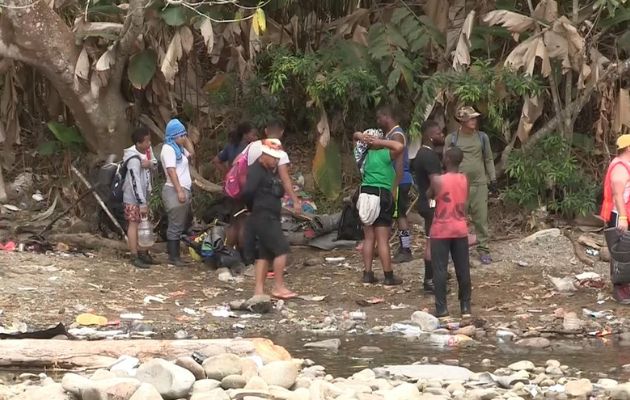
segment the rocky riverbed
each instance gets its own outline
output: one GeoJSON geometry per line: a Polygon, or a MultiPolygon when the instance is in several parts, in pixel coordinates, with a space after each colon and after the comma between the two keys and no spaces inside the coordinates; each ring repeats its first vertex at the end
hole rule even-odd
{"type": "Polygon", "coordinates": [[[393,365],[361,370],[347,377],[337,377],[327,374],[325,367],[318,365],[307,359],[292,359],[283,351],[261,355],[239,342],[236,346],[210,347],[192,357],[181,357],[174,360],[156,358],[140,361],[131,357],[123,357],[109,368],[83,374],[69,373],[55,380],[43,374],[22,374],[17,384],[0,386],[0,399],[33,400],[160,400],[164,399],[221,400],[362,400],[480,399],[630,399],[630,383],[608,379],[604,373],[596,380],[584,379],[580,371],[553,359],[537,365],[525,359],[497,369],[489,369],[490,360],[484,361],[477,372],[458,366],[432,363],[427,359],[408,365],[393,365]]]}

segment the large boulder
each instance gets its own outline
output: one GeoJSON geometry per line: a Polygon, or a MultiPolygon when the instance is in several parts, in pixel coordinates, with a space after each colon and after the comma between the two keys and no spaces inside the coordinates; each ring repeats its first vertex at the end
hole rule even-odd
{"type": "Polygon", "coordinates": [[[224,378],[230,375],[240,375],[242,372],[242,368],[241,359],[237,356],[233,354],[228,354],[226,353],[205,359],[202,365],[206,374],[207,378],[220,381],[224,378]]]}
{"type": "Polygon", "coordinates": [[[299,372],[299,367],[294,361],[275,361],[277,362],[272,362],[262,367],[259,371],[260,377],[270,386],[277,386],[288,389],[292,387],[295,383],[299,372]]]}
{"type": "Polygon", "coordinates": [[[196,380],[194,375],[188,370],[165,360],[161,359],[153,359],[148,362],[141,365],[136,374],[136,378],[142,382],[148,383],[154,386],[164,399],[177,399],[187,396],[196,380]]]}

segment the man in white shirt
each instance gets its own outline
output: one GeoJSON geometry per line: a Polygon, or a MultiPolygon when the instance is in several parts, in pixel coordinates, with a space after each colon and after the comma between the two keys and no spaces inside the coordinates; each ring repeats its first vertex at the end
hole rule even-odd
{"type": "Polygon", "coordinates": [[[167,247],[170,264],[177,266],[185,266],[180,257],[180,240],[181,236],[188,226],[191,215],[191,195],[192,181],[189,164],[191,158],[194,154],[193,147],[187,136],[187,132],[183,124],[177,119],[172,119],[167,125],[165,133],[165,141],[161,153],[161,160],[166,176],[166,182],[162,190],[162,200],[168,216],[167,241],[167,247]]]}

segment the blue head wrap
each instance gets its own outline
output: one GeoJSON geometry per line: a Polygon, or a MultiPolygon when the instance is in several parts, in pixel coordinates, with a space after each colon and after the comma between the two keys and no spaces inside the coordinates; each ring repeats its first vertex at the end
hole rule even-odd
{"type": "Polygon", "coordinates": [[[183,149],[180,145],[175,142],[175,138],[176,139],[187,134],[185,127],[180,120],[176,119],[171,119],[168,123],[165,130],[165,144],[170,145],[174,149],[176,156],[177,163],[182,160],[183,153],[183,149]]]}

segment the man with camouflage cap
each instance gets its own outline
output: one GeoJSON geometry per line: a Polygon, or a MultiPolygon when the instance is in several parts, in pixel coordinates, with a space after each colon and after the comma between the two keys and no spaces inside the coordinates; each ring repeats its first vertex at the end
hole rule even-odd
{"type": "Polygon", "coordinates": [[[489,253],[488,241],[489,237],[488,230],[488,193],[496,191],[496,174],[494,164],[493,155],[488,136],[485,132],[479,131],[479,118],[481,114],[472,107],[465,106],[458,109],[455,119],[459,122],[460,126],[457,131],[448,135],[445,140],[444,151],[453,146],[460,148],[465,155],[460,166],[460,171],[468,177],[470,191],[468,201],[468,211],[474,225],[478,240],[478,250],[482,264],[491,264],[492,260],[489,253]]]}

